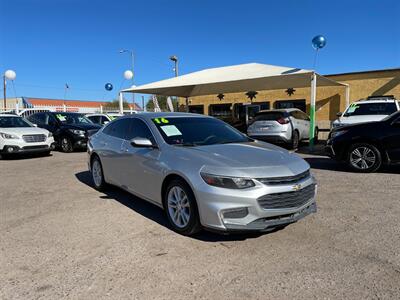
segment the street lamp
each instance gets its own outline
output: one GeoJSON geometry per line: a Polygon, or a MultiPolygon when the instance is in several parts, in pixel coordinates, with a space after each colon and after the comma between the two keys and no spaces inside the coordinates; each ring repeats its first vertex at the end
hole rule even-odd
{"type": "Polygon", "coordinates": [[[176,55],[172,55],[171,57],[170,55],[170,60],[174,62],[174,65],[175,77],[179,76],[178,75],[178,57],[176,55]]]}
{"type": "Polygon", "coordinates": [[[3,85],[4,91],[3,89],[4,101],[4,107],[6,110],[6,80],[11,80],[11,81],[15,80],[16,76],[16,75],[15,71],[11,70],[6,70],[3,76],[3,85]]]}
{"type": "MultiPolygon", "coordinates": [[[[178,75],[178,57],[175,55],[171,55],[169,59],[174,62],[174,66],[175,76],[176,78],[178,75]]],[[[188,97],[186,97],[186,112],[189,112],[188,97]]],[[[179,105],[178,101],[176,101],[177,105],[177,111],[179,111],[179,105]]],[[[176,96],[176,100],[178,99],[176,96]]]]}
{"type": "MultiPolygon", "coordinates": [[[[128,70],[124,72],[124,77],[129,80],[130,79],[132,79],[132,84],[134,84],[134,54],[133,50],[123,49],[122,48],[119,52],[120,54],[125,53],[129,53],[131,57],[131,66],[132,70],[131,73],[128,73],[128,70]],[[130,77],[132,78],[129,78],[130,77]]],[[[132,93],[132,98],[134,106],[135,104],[135,95],[136,94],[132,93]]]]}

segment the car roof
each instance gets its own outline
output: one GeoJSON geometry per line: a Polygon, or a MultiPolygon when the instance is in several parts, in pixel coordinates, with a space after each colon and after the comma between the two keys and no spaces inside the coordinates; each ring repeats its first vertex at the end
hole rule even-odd
{"type": "Polygon", "coordinates": [[[266,110],[262,110],[257,113],[265,113],[282,112],[288,112],[297,111],[301,111],[300,109],[294,108],[289,108],[285,109],[278,109],[266,110]]]}
{"type": "Polygon", "coordinates": [[[376,103],[396,103],[397,100],[395,99],[376,99],[372,100],[362,99],[363,100],[359,100],[352,103],[356,103],[359,104],[376,103]]]}
{"type": "Polygon", "coordinates": [[[179,112],[146,112],[148,113],[143,113],[128,115],[123,116],[122,118],[139,117],[144,119],[163,118],[187,117],[200,118],[214,118],[209,116],[200,114],[189,113],[179,112]]]}
{"type": "Polygon", "coordinates": [[[21,117],[22,119],[22,117],[15,114],[10,114],[12,113],[8,114],[0,114],[0,117],[21,117]]]}

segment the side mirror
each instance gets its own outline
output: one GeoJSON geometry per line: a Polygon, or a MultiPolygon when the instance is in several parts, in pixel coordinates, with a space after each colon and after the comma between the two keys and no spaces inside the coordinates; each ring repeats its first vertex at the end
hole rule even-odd
{"type": "Polygon", "coordinates": [[[341,117],[342,116],[342,112],[338,112],[336,115],[337,117],[341,117]]]}
{"type": "Polygon", "coordinates": [[[136,137],[138,138],[133,138],[130,142],[133,147],[146,148],[157,148],[157,146],[153,145],[153,144],[149,139],[145,138],[144,138],[136,137]]]}

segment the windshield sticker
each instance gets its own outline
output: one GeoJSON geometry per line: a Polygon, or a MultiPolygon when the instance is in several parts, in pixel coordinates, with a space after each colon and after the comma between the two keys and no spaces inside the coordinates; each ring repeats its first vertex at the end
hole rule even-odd
{"type": "Polygon", "coordinates": [[[153,119],[156,124],[168,124],[169,122],[169,120],[165,118],[156,118],[154,119],[153,119]]]}
{"type": "Polygon", "coordinates": [[[62,122],[66,121],[66,117],[60,114],[57,114],[56,117],[62,122]]]}
{"type": "Polygon", "coordinates": [[[348,109],[347,113],[352,113],[357,109],[360,107],[357,105],[350,105],[348,109]]]}
{"type": "Polygon", "coordinates": [[[168,137],[173,136],[178,136],[183,134],[179,131],[179,129],[174,125],[165,125],[160,127],[163,131],[168,137]]]}

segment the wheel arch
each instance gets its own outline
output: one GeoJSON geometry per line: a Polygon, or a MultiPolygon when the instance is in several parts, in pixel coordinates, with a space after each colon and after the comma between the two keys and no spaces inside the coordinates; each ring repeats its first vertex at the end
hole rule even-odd
{"type": "MultiPolygon", "coordinates": [[[[193,187],[192,186],[189,182],[184,176],[180,175],[177,173],[169,173],[164,179],[162,183],[161,190],[161,198],[163,206],[164,208],[164,196],[168,185],[172,180],[176,179],[181,180],[186,183],[193,193],[195,200],[196,198],[193,187]]],[[[197,203],[197,200],[196,201],[197,203]]]]}

